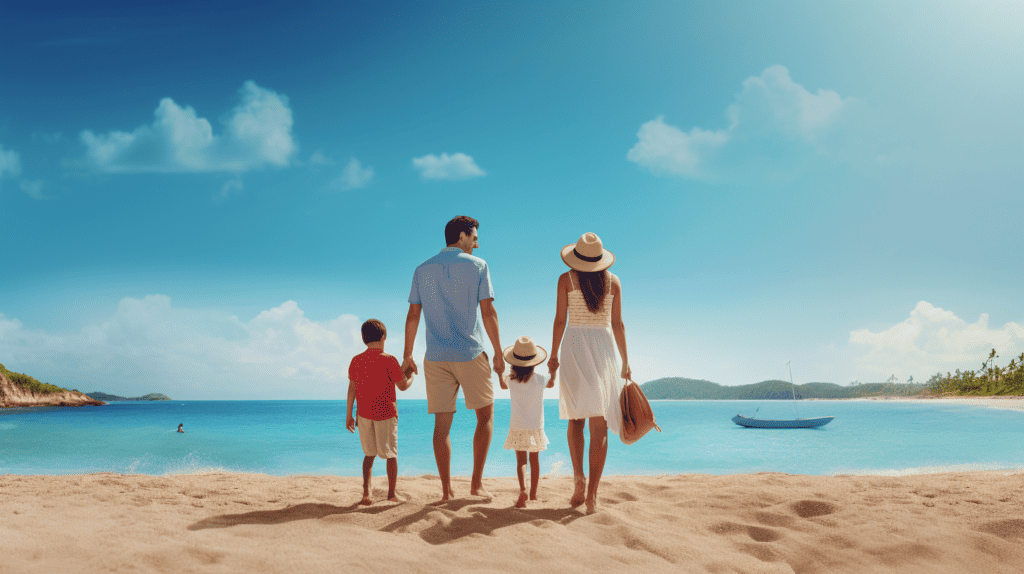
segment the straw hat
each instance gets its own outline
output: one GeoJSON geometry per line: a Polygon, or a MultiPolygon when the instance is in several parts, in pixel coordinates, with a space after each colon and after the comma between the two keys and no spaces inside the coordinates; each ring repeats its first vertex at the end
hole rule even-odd
{"type": "Polygon", "coordinates": [[[512,365],[524,367],[535,366],[544,362],[547,358],[547,351],[541,347],[537,346],[531,338],[526,335],[517,339],[514,345],[506,348],[503,352],[504,360],[512,365]]]}
{"type": "Polygon", "coordinates": [[[578,271],[589,272],[594,272],[606,269],[614,263],[615,257],[611,252],[603,248],[601,240],[596,234],[587,232],[583,234],[575,245],[571,244],[564,247],[561,251],[561,256],[563,260],[569,267],[578,271]]]}

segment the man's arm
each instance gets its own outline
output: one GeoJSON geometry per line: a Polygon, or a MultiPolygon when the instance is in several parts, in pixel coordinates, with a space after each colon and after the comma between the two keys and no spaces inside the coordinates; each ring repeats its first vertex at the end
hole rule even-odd
{"type": "Polygon", "coordinates": [[[405,343],[404,347],[402,369],[408,376],[410,372],[418,374],[418,369],[415,361],[412,356],[415,339],[418,329],[422,308],[422,304],[410,304],[405,325],[405,343]]]}
{"type": "Polygon", "coordinates": [[[479,302],[484,327],[493,348],[493,365],[494,371],[500,375],[504,372],[505,368],[502,351],[503,351],[500,341],[499,326],[497,313],[493,305],[493,298],[484,299],[479,302]]]}

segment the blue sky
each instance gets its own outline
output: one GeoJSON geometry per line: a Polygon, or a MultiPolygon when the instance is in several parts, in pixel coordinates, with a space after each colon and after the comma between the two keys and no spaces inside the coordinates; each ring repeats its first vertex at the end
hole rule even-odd
{"type": "MultiPolygon", "coordinates": [[[[464,213],[481,220],[479,251],[490,264],[504,345],[525,333],[549,347],[561,248],[591,230],[616,254],[634,379],[686,376],[732,385],[786,377],[789,360],[797,383],[926,379],[937,371],[977,367],[994,346],[1004,362],[1024,351],[1024,266],[1020,265],[1024,204],[1024,10],[1018,2],[787,2],[493,4],[489,3],[77,3],[6,7],[0,26],[3,79],[0,91],[0,363],[57,385],[125,394],[160,392],[182,399],[343,398],[347,361],[362,348],[356,329],[368,317],[380,318],[391,330],[386,349],[398,355],[414,266],[444,248],[443,225],[464,213]]],[[[423,398],[421,377],[406,397],[423,398]]]]}

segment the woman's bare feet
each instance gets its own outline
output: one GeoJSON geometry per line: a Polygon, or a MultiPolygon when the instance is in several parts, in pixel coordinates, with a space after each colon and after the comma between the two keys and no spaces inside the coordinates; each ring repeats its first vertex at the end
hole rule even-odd
{"type": "Polygon", "coordinates": [[[362,500],[358,503],[361,505],[369,506],[373,503],[368,493],[364,493],[362,500]]]}
{"type": "Polygon", "coordinates": [[[516,508],[525,508],[527,504],[526,505],[527,499],[527,494],[525,490],[521,491],[518,499],[515,505],[516,508]]]}
{"type": "Polygon", "coordinates": [[[575,476],[575,490],[573,495],[570,500],[570,506],[574,508],[579,506],[584,503],[587,484],[585,476],[575,476]]]}
{"type": "Polygon", "coordinates": [[[442,498],[438,501],[430,503],[428,505],[434,506],[438,506],[447,503],[449,499],[454,498],[453,491],[449,490],[444,492],[442,498]]]}
{"type": "Polygon", "coordinates": [[[587,498],[585,502],[586,512],[588,515],[596,513],[598,511],[596,498],[590,499],[592,498],[587,498]]]}
{"type": "Polygon", "coordinates": [[[481,497],[485,498],[489,500],[493,499],[493,495],[481,486],[475,489],[471,489],[471,496],[481,497]]]}
{"type": "Polygon", "coordinates": [[[406,498],[396,493],[392,495],[387,499],[390,502],[406,502],[406,498]]]}

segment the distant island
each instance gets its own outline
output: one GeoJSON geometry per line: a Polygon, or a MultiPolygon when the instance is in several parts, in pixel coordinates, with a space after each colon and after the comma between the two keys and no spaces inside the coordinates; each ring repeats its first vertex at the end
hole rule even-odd
{"type": "Polygon", "coordinates": [[[157,392],[134,398],[126,398],[99,392],[83,393],[75,389],[70,390],[50,384],[43,383],[28,375],[10,371],[0,363],[0,408],[48,406],[102,406],[111,401],[170,401],[170,397],[157,392]]]}
{"type": "Polygon", "coordinates": [[[157,393],[152,393],[139,397],[127,398],[96,391],[84,394],[94,399],[108,402],[113,401],[169,401],[173,399],[163,394],[157,393]]]}
{"type": "MultiPolygon", "coordinates": [[[[794,386],[789,381],[769,380],[747,385],[725,386],[708,381],[674,377],[654,380],[641,385],[645,396],[652,400],[792,400],[794,396],[794,386]]],[[[842,386],[832,383],[813,382],[795,386],[796,399],[835,399],[858,398],[876,396],[915,396],[927,391],[927,384],[867,383],[848,386],[842,386]]]]}

